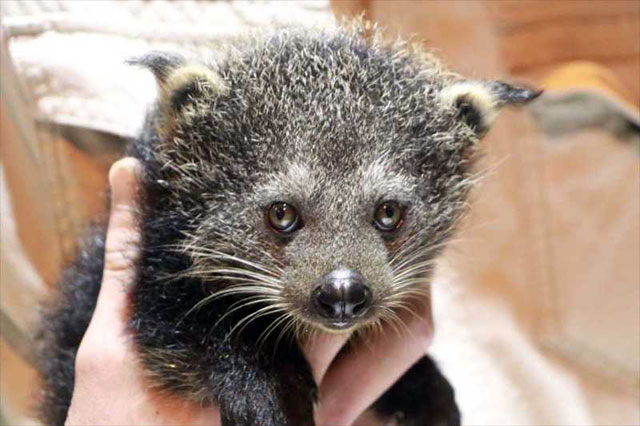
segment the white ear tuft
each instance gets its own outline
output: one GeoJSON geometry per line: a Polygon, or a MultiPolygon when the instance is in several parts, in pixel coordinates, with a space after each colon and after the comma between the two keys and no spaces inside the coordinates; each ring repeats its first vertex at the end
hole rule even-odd
{"type": "Polygon", "coordinates": [[[520,87],[516,87],[499,81],[461,81],[452,84],[441,91],[440,98],[445,106],[456,109],[459,118],[472,129],[480,137],[484,136],[494,121],[502,107],[508,105],[516,106],[525,104],[539,96],[542,92],[520,87]]]}
{"type": "Polygon", "coordinates": [[[162,109],[171,110],[178,110],[194,96],[206,96],[213,97],[229,92],[225,81],[213,70],[203,65],[190,64],[180,55],[162,52],[152,52],[147,55],[129,60],[128,64],[143,66],[150,70],[155,75],[159,90],[159,96],[162,109]]]}
{"type": "Polygon", "coordinates": [[[159,82],[161,104],[166,105],[169,109],[177,111],[194,97],[203,96],[210,98],[228,93],[228,87],[225,81],[215,72],[206,66],[200,65],[186,65],[177,68],[168,74],[167,77],[159,82]]]}
{"type": "Polygon", "coordinates": [[[182,117],[188,121],[196,109],[201,108],[206,109],[210,105],[210,101],[228,93],[229,89],[228,85],[218,73],[207,66],[195,64],[188,64],[184,58],[176,54],[153,52],[142,57],[129,60],[130,64],[143,66],[150,70],[156,78],[158,89],[158,106],[161,118],[159,128],[159,132],[164,136],[169,135],[174,127],[178,117],[182,117]]]}

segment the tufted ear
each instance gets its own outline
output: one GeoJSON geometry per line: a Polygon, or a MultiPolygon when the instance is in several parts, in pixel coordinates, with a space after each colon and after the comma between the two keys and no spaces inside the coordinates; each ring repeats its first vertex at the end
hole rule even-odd
{"type": "Polygon", "coordinates": [[[227,92],[227,86],[223,79],[212,69],[203,65],[190,64],[181,56],[176,54],[160,52],[152,52],[146,55],[129,60],[128,64],[142,66],[150,70],[154,75],[158,84],[160,111],[164,114],[172,115],[178,112],[185,106],[195,99],[216,97],[227,92]]]}
{"type": "Polygon", "coordinates": [[[457,109],[458,117],[474,131],[478,137],[484,137],[503,106],[518,106],[526,104],[539,96],[543,92],[523,87],[519,87],[498,81],[461,81],[456,82],[442,90],[441,97],[444,104],[457,109]]]}

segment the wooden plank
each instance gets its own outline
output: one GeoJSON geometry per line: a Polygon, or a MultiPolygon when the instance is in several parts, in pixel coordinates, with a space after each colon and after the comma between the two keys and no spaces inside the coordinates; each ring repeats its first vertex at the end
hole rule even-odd
{"type": "Polygon", "coordinates": [[[330,3],[331,10],[338,19],[343,18],[350,18],[362,15],[366,19],[370,19],[371,0],[331,0],[330,3]]]}
{"type": "Polygon", "coordinates": [[[548,64],[579,60],[596,60],[604,62],[608,60],[617,60],[634,57],[640,54],[640,24],[638,20],[631,16],[611,19],[586,22],[574,21],[570,27],[553,24],[530,27],[523,27],[519,31],[503,35],[501,41],[504,58],[514,72],[524,69],[548,64]]]}
{"type": "Polygon", "coordinates": [[[36,370],[31,366],[22,358],[2,339],[0,339],[0,388],[2,391],[2,402],[3,414],[6,418],[7,424],[38,424],[33,420],[34,410],[34,389],[39,380],[36,370]]]}
{"type": "Polygon", "coordinates": [[[623,87],[621,94],[632,103],[637,103],[640,97],[640,4],[638,0],[624,1],[598,0],[580,1],[518,1],[508,0],[496,2],[486,2],[488,11],[499,38],[503,60],[512,74],[521,77],[540,79],[557,67],[567,62],[580,61],[591,61],[613,70],[623,87]]]}
{"type": "Polygon", "coordinates": [[[418,2],[403,0],[391,2],[387,1],[373,0],[371,6],[371,18],[393,32],[397,32],[405,36],[414,36],[418,40],[423,40],[428,47],[435,50],[437,54],[448,62],[456,71],[475,77],[494,77],[503,73],[504,68],[501,63],[499,42],[483,1],[457,1],[453,2],[435,1],[418,2]]]}
{"type": "Polygon", "coordinates": [[[505,0],[501,1],[490,1],[486,2],[489,11],[500,31],[518,31],[519,27],[553,23],[559,25],[563,25],[569,22],[578,20],[584,22],[592,20],[609,19],[613,17],[628,16],[637,16],[640,12],[640,2],[636,0],[584,0],[562,1],[538,0],[505,0]]]}
{"type": "Polygon", "coordinates": [[[8,115],[7,107],[3,104],[0,108],[0,130],[2,163],[10,194],[19,237],[25,252],[45,282],[51,286],[57,279],[62,258],[59,235],[53,215],[53,199],[42,158],[38,158],[30,151],[27,143],[23,140],[15,123],[8,115]]]}

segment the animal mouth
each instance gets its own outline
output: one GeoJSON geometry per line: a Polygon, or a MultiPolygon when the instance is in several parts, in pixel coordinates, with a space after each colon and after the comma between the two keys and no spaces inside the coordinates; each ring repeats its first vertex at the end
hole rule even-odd
{"type": "Polygon", "coordinates": [[[376,315],[371,310],[365,314],[357,317],[349,317],[341,316],[334,318],[324,318],[315,316],[309,320],[314,326],[326,332],[333,333],[341,333],[339,334],[350,332],[375,320],[376,315]]]}
{"type": "Polygon", "coordinates": [[[339,330],[343,330],[351,327],[355,325],[353,322],[345,321],[332,321],[322,324],[328,327],[339,330]]]}
{"type": "Polygon", "coordinates": [[[318,327],[323,330],[327,332],[334,333],[344,333],[353,329],[357,326],[359,322],[349,321],[343,321],[337,320],[335,321],[324,321],[317,323],[318,327]]]}

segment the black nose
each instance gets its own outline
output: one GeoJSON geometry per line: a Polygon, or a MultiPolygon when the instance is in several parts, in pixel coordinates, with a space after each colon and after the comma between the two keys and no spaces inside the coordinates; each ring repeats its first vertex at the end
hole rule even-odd
{"type": "Polygon", "coordinates": [[[312,301],[317,311],[322,317],[333,320],[349,320],[364,314],[371,304],[371,292],[369,287],[364,278],[359,274],[353,271],[346,269],[338,269],[322,277],[320,284],[314,290],[312,294],[312,301]]]}

